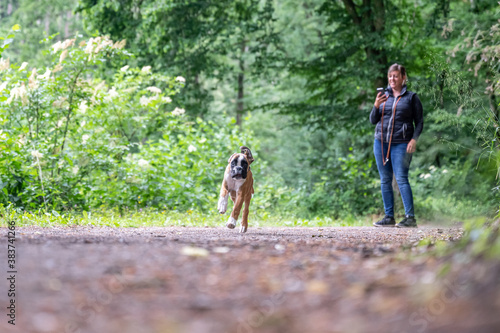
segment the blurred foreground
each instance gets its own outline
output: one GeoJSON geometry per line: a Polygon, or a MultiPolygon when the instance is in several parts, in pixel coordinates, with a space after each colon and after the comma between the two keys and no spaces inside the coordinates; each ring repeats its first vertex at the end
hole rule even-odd
{"type": "MultiPolygon", "coordinates": [[[[17,287],[18,292],[16,326],[8,325],[5,317],[0,324],[1,332],[280,332],[471,332],[499,332],[500,291],[497,287],[500,279],[500,263],[480,260],[470,262],[458,253],[438,259],[425,253],[428,248],[421,243],[431,243],[437,240],[453,241],[462,237],[462,228],[377,229],[372,227],[315,228],[251,228],[244,236],[226,228],[160,227],[136,228],[58,227],[49,228],[17,227],[16,244],[18,266],[17,287]]],[[[7,230],[2,228],[2,248],[6,248],[7,230]]],[[[0,292],[0,304],[8,304],[6,292],[0,292]]]]}

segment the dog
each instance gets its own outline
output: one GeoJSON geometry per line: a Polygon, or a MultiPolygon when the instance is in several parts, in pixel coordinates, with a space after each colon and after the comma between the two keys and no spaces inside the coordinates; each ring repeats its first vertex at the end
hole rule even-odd
{"type": "Polygon", "coordinates": [[[250,202],[254,193],[253,182],[253,176],[249,166],[254,160],[251,152],[248,147],[240,146],[241,153],[236,153],[231,156],[228,161],[228,165],[225,171],[220,192],[220,197],[218,203],[218,210],[220,214],[225,214],[227,207],[229,194],[234,204],[226,226],[231,229],[235,228],[243,203],[245,204],[242,217],[240,233],[246,233],[248,226],[248,219],[250,202]]]}

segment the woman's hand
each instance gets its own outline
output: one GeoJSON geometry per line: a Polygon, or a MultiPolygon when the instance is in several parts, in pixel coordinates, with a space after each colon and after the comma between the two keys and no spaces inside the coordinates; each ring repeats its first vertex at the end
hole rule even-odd
{"type": "Polygon", "coordinates": [[[416,148],[417,141],[414,139],[410,139],[412,140],[408,143],[407,148],[407,153],[411,153],[410,154],[415,152],[416,148]]]}
{"type": "Polygon", "coordinates": [[[379,92],[377,95],[374,105],[376,109],[377,108],[378,109],[382,103],[386,102],[388,97],[383,92],[379,92]]]}

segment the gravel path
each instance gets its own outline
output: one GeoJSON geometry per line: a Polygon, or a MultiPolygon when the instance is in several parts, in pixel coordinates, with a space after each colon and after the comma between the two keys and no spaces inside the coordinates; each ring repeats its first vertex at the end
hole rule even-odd
{"type": "MultiPolygon", "coordinates": [[[[478,266],[483,275],[475,274],[478,263],[470,263],[455,256],[437,260],[432,257],[417,255],[427,248],[414,246],[424,237],[449,241],[460,239],[461,228],[380,229],[371,227],[313,228],[251,228],[244,236],[226,228],[128,228],[60,227],[46,228],[24,227],[16,229],[16,326],[8,325],[5,313],[1,317],[0,332],[149,332],[208,332],[470,332],[499,332],[500,294],[498,287],[500,272],[498,263],[487,261],[478,266]],[[449,269],[444,279],[439,275],[449,269]]],[[[0,249],[4,273],[7,278],[7,229],[2,227],[0,249]]],[[[9,303],[7,280],[1,279],[0,304],[4,310],[9,303]]]]}

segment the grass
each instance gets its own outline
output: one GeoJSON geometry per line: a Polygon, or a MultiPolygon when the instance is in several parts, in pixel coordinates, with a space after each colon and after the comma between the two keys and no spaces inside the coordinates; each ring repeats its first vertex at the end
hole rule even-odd
{"type": "MultiPolygon", "coordinates": [[[[35,212],[20,211],[0,206],[0,227],[7,227],[9,221],[15,221],[17,227],[28,226],[50,227],[55,226],[73,226],[77,225],[88,226],[129,227],[165,227],[172,226],[195,227],[216,227],[224,226],[229,216],[229,212],[222,216],[216,211],[201,212],[189,210],[182,212],[151,209],[122,211],[121,213],[116,209],[101,209],[90,211],[61,213],[53,211],[44,211],[40,210],[35,212]]],[[[317,217],[309,219],[298,217],[293,215],[287,216],[275,215],[263,210],[250,213],[249,220],[250,227],[297,227],[356,226],[371,225],[369,218],[362,218],[350,217],[340,220],[329,217],[317,217]]]]}
{"type": "MultiPolygon", "coordinates": [[[[230,214],[220,215],[215,208],[208,211],[179,211],[159,210],[154,208],[123,210],[121,211],[117,208],[104,207],[90,211],[75,211],[59,212],[39,209],[33,212],[18,210],[11,203],[6,207],[0,204],[0,227],[7,227],[9,221],[15,221],[16,226],[37,226],[42,227],[79,225],[117,227],[163,227],[174,226],[197,227],[224,227],[230,214]]],[[[362,216],[348,215],[342,218],[334,218],[330,216],[307,217],[297,214],[284,212],[278,213],[261,208],[254,207],[251,211],[249,218],[249,227],[330,227],[351,226],[370,226],[377,217],[372,215],[362,216]]],[[[480,209],[471,202],[464,202],[446,199],[427,198],[423,200],[417,200],[416,210],[420,212],[418,219],[420,224],[447,226],[454,222],[488,216],[484,209],[480,209]]]]}

